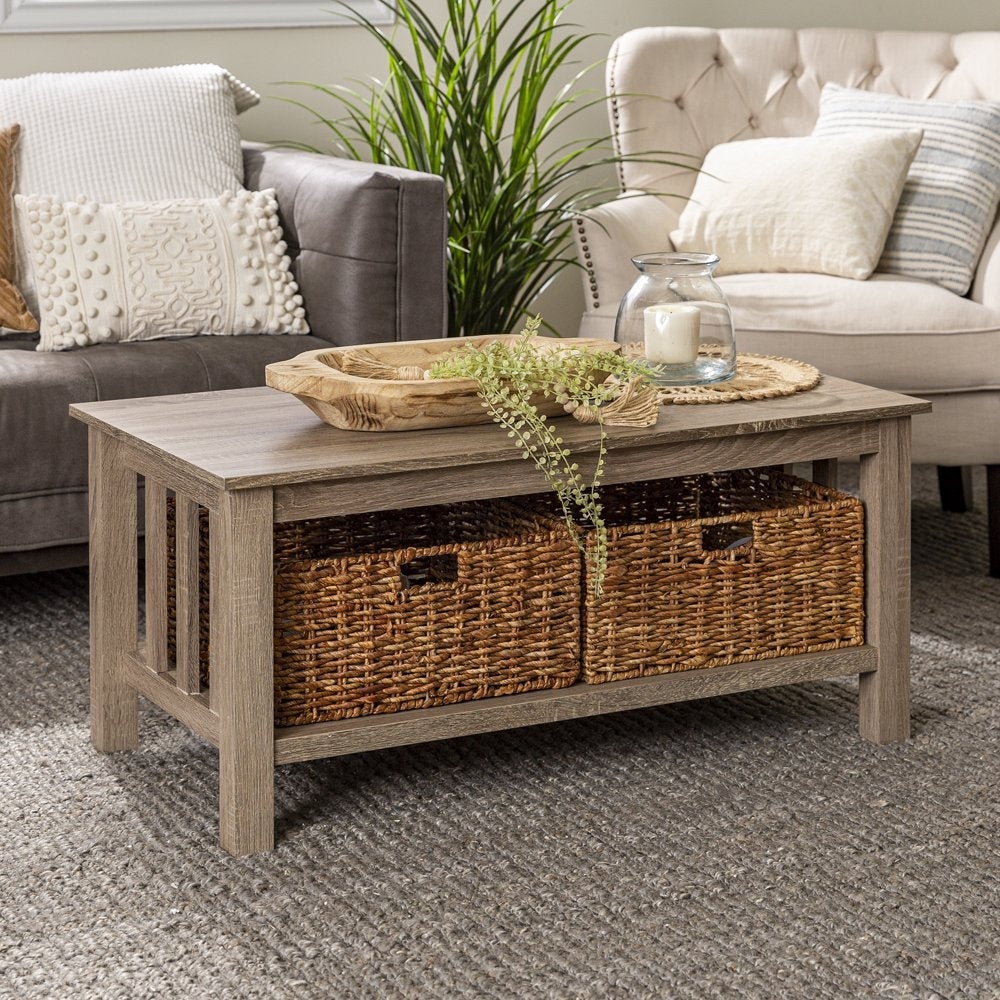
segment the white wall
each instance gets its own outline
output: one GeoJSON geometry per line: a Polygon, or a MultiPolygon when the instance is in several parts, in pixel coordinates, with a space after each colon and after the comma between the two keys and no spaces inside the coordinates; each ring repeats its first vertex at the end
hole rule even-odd
{"type": "MultiPolygon", "coordinates": [[[[261,105],[242,116],[244,136],[267,141],[294,139],[323,146],[329,133],[311,123],[308,114],[278,101],[278,96],[308,98],[304,90],[278,85],[281,80],[302,80],[320,83],[345,83],[385,72],[380,50],[356,27],[321,28],[15,35],[0,35],[0,64],[3,76],[17,76],[33,72],[135,67],[201,61],[219,63],[266,96],[261,105]]],[[[656,24],[724,26],[848,26],[878,29],[965,30],[1000,30],[1000,10],[994,0],[965,0],[948,4],[917,4],[910,0],[842,0],[836,3],[809,3],[802,0],[704,0],[574,0],[565,19],[601,36],[590,40],[580,54],[583,64],[602,60],[613,38],[631,27],[656,24]]],[[[570,272],[544,296],[539,306],[548,320],[567,333],[574,332],[584,303],[578,275],[570,272]]],[[[582,136],[602,134],[608,129],[603,112],[596,109],[577,123],[582,136]]],[[[445,0],[424,0],[429,11],[445,13],[445,0]]],[[[590,76],[592,88],[604,86],[600,68],[590,76]]]]}

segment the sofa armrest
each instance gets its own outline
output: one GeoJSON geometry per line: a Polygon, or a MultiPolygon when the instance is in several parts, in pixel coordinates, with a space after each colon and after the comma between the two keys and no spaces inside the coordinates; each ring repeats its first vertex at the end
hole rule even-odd
{"type": "Polygon", "coordinates": [[[595,207],[576,219],[574,227],[578,258],[584,269],[584,285],[587,313],[616,311],[621,298],[639,275],[630,259],[638,253],[673,250],[669,235],[676,222],[676,213],[660,196],[627,191],[612,201],[595,207]]]}
{"type": "Polygon", "coordinates": [[[977,269],[969,296],[972,300],[980,303],[996,311],[1000,311],[1000,219],[999,217],[987,239],[977,269]]]}
{"type": "Polygon", "coordinates": [[[313,335],[340,345],[442,337],[446,329],[446,218],[444,184],[440,177],[413,171],[244,142],[245,185],[252,190],[275,188],[284,234],[313,335]]]}

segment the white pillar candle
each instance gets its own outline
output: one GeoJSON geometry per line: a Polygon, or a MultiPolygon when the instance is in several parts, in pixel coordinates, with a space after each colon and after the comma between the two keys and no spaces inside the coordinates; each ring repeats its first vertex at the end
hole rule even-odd
{"type": "Polygon", "coordinates": [[[646,360],[654,364],[690,364],[696,360],[700,342],[700,327],[701,313],[698,307],[683,303],[663,303],[644,308],[644,344],[646,360]]]}

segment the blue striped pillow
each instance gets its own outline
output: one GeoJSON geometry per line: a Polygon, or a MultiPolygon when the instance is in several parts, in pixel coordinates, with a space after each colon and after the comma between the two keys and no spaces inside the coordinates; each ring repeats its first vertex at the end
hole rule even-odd
{"type": "Polygon", "coordinates": [[[819,116],[814,135],[828,135],[863,129],[923,129],[923,139],[908,174],[877,270],[932,281],[962,296],[967,292],[1000,201],[1000,103],[981,101],[916,100],[827,84],[822,91],[819,116]]]}

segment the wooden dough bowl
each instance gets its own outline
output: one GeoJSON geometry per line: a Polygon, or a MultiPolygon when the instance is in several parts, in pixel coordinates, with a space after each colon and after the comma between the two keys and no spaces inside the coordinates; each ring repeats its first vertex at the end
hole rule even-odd
{"type": "MultiPolygon", "coordinates": [[[[326,423],[345,430],[394,431],[490,423],[491,417],[480,401],[473,379],[382,379],[350,374],[342,370],[351,353],[363,352],[394,368],[413,366],[426,370],[439,357],[469,343],[480,345],[499,340],[516,340],[517,334],[388,343],[310,351],[288,360],[266,365],[266,385],[293,394],[326,423]]],[[[549,350],[570,347],[593,351],[618,350],[619,346],[607,340],[579,338],[567,339],[537,338],[538,350],[549,350]]],[[[540,397],[535,401],[539,411],[549,416],[563,415],[563,407],[553,400],[540,397]]]]}

